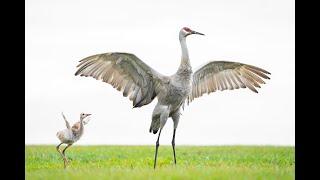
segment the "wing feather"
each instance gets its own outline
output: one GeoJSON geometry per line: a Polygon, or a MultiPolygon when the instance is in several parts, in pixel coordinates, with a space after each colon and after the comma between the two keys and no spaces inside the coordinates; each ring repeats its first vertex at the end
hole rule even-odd
{"type": "Polygon", "coordinates": [[[65,116],[63,112],[61,113],[63,117],[67,128],[70,129],[70,125],[65,116]]]}
{"type": "Polygon", "coordinates": [[[111,85],[116,89],[122,92],[125,97],[129,96],[129,98],[133,103],[133,107],[140,107],[150,103],[160,91],[164,76],[160,74],[150,67],[137,57],[135,55],[127,53],[121,53],[116,52],[110,53],[99,54],[87,57],[79,61],[80,63],[77,65],[78,69],[74,75],[78,75],[88,77],[92,77],[98,80],[101,80],[111,85]]]}
{"type": "Polygon", "coordinates": [[[263,79],[270,79],[267,75],[269,72],[261,68],[254,66],[246,64],[236,62],[220,61],[211,61],[201,67],[193,73],[192,91],[188,98],[188,102],[192,101],[196,98],[201,97],[205,93],[209,94],[218,90],[223,91],[227,89],[230,90],[244,88],[248,87],[252,91],[257,93],[256,88],[261,88],[260,84],[265,84],[265,80],[264,82],[263,79]]]}

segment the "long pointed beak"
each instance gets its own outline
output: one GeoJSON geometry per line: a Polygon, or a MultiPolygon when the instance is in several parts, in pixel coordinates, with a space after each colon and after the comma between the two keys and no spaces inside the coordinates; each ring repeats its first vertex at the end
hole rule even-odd
{"type": "Polygon", "coordinates": [[[92,114],[87,114],[85,115],[90,116],[92,114]]]}
{"type": "Polygon", "coordinates": [[[205,34],[199,32],[193,31],[192,30],[192,34],[205,35],[205,34]]]}

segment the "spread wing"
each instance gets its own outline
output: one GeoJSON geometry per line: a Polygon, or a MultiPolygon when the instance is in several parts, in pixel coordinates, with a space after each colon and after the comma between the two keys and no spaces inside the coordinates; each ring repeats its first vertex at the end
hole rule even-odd
{"type": "Polygon", "coordinates": [[[70,125],[63,113],[64,112],[61,113],[65,121],[66,125],[67,128],[70,129],[70,125]]]}
{"type": "Polygon", "coordinates": [[[211,61],[206,64],[198,69],[193,75],[192,92],[189,96],[188,101],[189,102],[193,101],[196,98],[201,97],[205,93],[210,94],[208,93],[214,92],[218,90],[222,91],[228,89],[230,90],[242,88],[246,88],[247,87],[254,92],[259,93],[254,87],[260,88],[260,84],[265,84],[262,78],[267,79],[271,79],[265,74],[270,74],[269,72],[263,69],[254,66],[236,62],[220,61],[211,61]]]}
{"type": "Polygon", "coordinates": [[[133,107],[139,107],[148,104],[155,98],[158,93],[161,86],[163,76],[154,70],[133,54],[125,53],[118,53],[107,53],[94,55],[86,58],[79,61],[78,69],[75,75],[86,76],[90,76],[96,79],[110,84],[119,91],[123,92],[123,96],[127,97],[127,95],[132,102],[133,100],[133,107]]]}

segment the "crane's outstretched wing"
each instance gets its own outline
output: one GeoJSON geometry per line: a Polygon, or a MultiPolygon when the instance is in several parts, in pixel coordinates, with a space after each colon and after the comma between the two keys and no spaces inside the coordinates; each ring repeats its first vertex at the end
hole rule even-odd
{"type": "Polygon", "coordinates": [[[123,92],[123,96],[127,97],[127,95],[132,102],[133,100],[133,107],[139,107],[148,104],[155,98],[159,91],[160,85],[162,82],[161,78],[164,77],[154,70],[133,54],[125,53],[119,53],[115,52],[113,53],[107,53],[94,55],[86,58],[79,61],[78,69],[75,75],[86,76],[90,76],[96,79],[110,84],[119,91],[123,92]]]}
{"type": "Polygon", "coordinates": [[[211,61],[201,67],[193,74],[192,91],[188,98],[188,103],[192,101],[196,98],[201,97],[205,93],[210,94],[208,93],[214,92],[218,90],[222,91],[228,89],[230,90],[242,88],[246,88],[247,87],[254,92],[258,93],[255,87],[261,88],[259,84],[266,84],[261,78],[270,79],[266,74],[270,74],[269,72],[263,69],[254,66],[236,62],[220,61],[211,61]]]}
{"type": "Polygon", "coordinates": [[[64,112],[61,113],[65,121],[66,125],[67,128],[70,129],[70,125],[63,113],[64,112]]]}

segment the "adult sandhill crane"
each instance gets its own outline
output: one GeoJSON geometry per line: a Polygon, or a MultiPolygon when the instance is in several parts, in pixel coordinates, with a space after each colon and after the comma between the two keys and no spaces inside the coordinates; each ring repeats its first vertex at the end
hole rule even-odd
{"type": "Polygon", "coordinates": [[[261,78],[270,79],[266,74],[270,74],[268,71],[254,66],[236,62],[220,61],[211,61],[202,66],[193,73],[190,63],[188,51],[186,43],[186,37],[193,34],[205,35],[185,27],[179,31],[179,37],[182,53],[180,65],[176,73],[170,76],[163,75],[154,70],[133,54],[116,52],[106,53],[90,56],[79,61],[78,69],[74,75],[86,76],[90,76],[96,79],[110,84],[119,91],[123,92],[123,96],[128,97],[133,103],[133,107],[140,107],[151,103],[156,96],[159,101],[153,111],[151,124],[149,131],[155,134],[159,131],[158,137],[156,143],[154,163],[154,168],[156,167],[158,148],[161,131],[170,116],[174,123],[172,143],[174,162],[176,165],[175,142],[175,136],[180,116],[180,109],[184,107],[185,102],[189,103],[195,99],[201,96],[205,93],[210,93],[218,90],[222,91],[227,89],[230,90],[248,87],[252,91],[258,93],[255,87],[260,88],[260,84],[266,84],[261,78]]]}
{"type": "Polygon", "coordinates": [[[61,143],[57,146],[56,147],[57,151],[59,152],[62,157],[64,161],[64,168],[66,168],[66,164],[68,163],[68,159],[66,158],[65,153],[66,149],[70,147],[71,145],[79,140],[83,134],[84,130],[84,125],[88,123],[89,119],[83,120],[87,117],[91,115],[91,114],[80,113],[80,121],[76,122],[71,128],[70,125],[63,113],[62,114],[62,115],[66,124],[67,129],[62,130],[56,133],[56,135],[60,141],[61,143]],[[59,148],[61,144],[67,144],[67,146],[63,149],[62,154],[59,148]]]}

